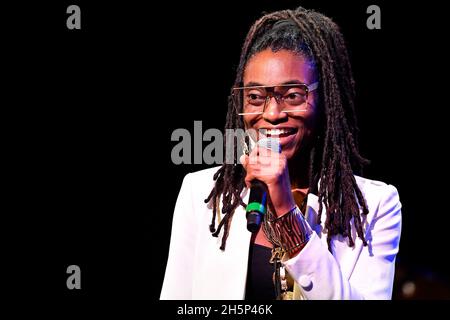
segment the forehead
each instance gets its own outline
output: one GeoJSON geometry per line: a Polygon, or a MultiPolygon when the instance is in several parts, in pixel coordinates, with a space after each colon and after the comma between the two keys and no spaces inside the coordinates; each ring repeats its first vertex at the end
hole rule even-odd
{"type": "Polygon", "coordinates": [[[311,83],[314,78],[315,70],[312,63],[301,55],[291,51],[283,50],[274,52],[270,49],[267,49],[252,56],[247,63],[244,72],[244,86],[246,83],[253,82],[259,83],[262,85],[271,85],[283,83],[287,81],[298,80],[305,83],[311,83]]]}

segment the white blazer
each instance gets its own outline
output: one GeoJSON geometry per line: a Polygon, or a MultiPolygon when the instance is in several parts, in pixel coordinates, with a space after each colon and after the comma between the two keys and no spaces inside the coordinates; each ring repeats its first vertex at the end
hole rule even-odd
{"type": "MultiPolygon", "coordinates": [[[[401,206],[396,188],[391,185],[355,176],[357,183],[367,202],[369,213],[363,223],[368,246],[364,247],[361,240],[356,236],[354,227],[352,227],[355,246],[349,247],[347,241],[341,236],[333,237],[331,243],[331,254],[328,248],[326,231],[324,228],[325,212],[322,216],[322,225],[315,224],[319,206],[318,197],[309,193],[307,200],[306,220],[314,231],[308,243],[298,255],[284,262],[285,266],[300,287],[305,299],[391,299],[395,265],[395,260],[399,247],[401,228],[401,206]]],[[[221,299],[225,300],[244,299],[246,282],[251,234],[246,228],[245,209],[240,206],[236,209],[231,223],[225,251],[220,250],[223,231],[218,238],[212,237],[209,228],[212,217],[212,209],[204,203],[214,184],[213,175],[218,167],[187,174],[183,181],[174,212],[169,255],[160,299],[199,299],[210,300],[221,299]]],[[[245,189],[242,195],[245,203],[248,199],[249,191],[245,189]]]]}

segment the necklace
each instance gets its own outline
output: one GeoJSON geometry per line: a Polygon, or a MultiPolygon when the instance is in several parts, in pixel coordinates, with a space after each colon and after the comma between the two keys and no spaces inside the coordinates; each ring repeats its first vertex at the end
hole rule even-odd
{"type": "MultiPolygon", "coordinates": [[[[269,225],[269,221],[273,221],[276,217],[274,213],[268,207],[266,215],[264,215],[262,227],[263,227],[263,231],[266,236],[267,240],[272,244],[274,248],[277,247],[281,247],[281,243],[279,241],[275,236],[272,229],[269,225]]],[[[293,190],[294,199],[300,210],[304,215],[306,210],[307,195],[309,194],[305,194],[300,191],[296,190],[294,192],[293,190]],[[298,194],[300,195],[295,195],[298,194]]]]}
{"type": "MultiPolygon", "coordinates": [[[[282,245],[274,234],[273,230],[268,223],[276,218],[274,213],[268,208],[267,212],[264,216],[263,224],[262,225],[264,233],[269,242],[273,245],[272,254],[270,261],[270,263],[274,265],[274,271],[273,278],[275,290],[275,295],[277,300],[293,300],[294,296],[294,281],[282,264],[281,261],[285,253],[281,249],[282,245]]],[[[295,201],[302,213],[305,213],[306,207],[307,194],[305,194],[297,189],[292,191],[295,201]]]]}

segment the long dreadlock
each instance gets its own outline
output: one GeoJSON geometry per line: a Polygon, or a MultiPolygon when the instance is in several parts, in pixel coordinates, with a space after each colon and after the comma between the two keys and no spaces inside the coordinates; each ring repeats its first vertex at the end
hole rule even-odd
{"type": "MultiPolygon", "coordinates": [[[[244,70],[248,60],[256,53],[268,48],[274,51],[285,49],[300,53],[314,63],[319,79],[319,98],[321,109],[321,129],[316,141],[310,148],[308,175],[310,192],[319,194],[319,213],[317,223],[321,223],[323,203],[326,209],[325,227],[328,231],[327,238],[329,249],[331,238],[335,235],[340,234],[349,239],[349,246],[353,246],[354,242],[351,231],[351,222],[352,218],[358,237],[367,245],[363,232],[359,205],[363,215],[367,215],[368,207],[353,174],[359,174],[368,161],[359,154],[358,141],[358,130],[354,108],[355,89],[351,68],[344,40],[337,25],[329,18],[319,13],[299,7],[295,11],[288,10],[278,11],[265,15],[253,24],[248,33],[243,46],[234,86],[242,85],[244,70]]],[[[205,202],[212,202],[213,213],[210,230],[216,238],[224,227],[221,250],[225,250],[226,242],[229,232],[231,218],[238,205],[246,207],[241,198],[241,193],[245,186],[245,171],[241,165],[225,164],[214,174],[215,185],[205,202]],[[215,224],[218,202],[221,196],[223,218],[216,229],[215,224]]],[[[243,119],[236,114],[242,109],[242,101],[231,93],[228,99],[228,110],[225,129],[244,128],[243,119]]],[[[235,147],[235,163],[237,163],[237,152],[235,147]]]]}

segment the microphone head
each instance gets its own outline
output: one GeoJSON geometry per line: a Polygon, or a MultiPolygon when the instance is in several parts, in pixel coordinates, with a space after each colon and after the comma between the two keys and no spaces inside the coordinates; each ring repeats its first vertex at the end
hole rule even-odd
{"type": "Polygon", "coordinates": [[[265,148],[277,153],[281,153],[281,146],[278,138],[265,137],[265,138],[260,139],[258,142],[258,146],[265,148]]]}

